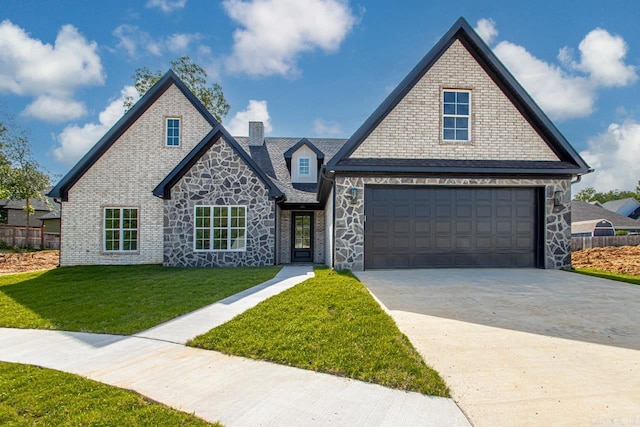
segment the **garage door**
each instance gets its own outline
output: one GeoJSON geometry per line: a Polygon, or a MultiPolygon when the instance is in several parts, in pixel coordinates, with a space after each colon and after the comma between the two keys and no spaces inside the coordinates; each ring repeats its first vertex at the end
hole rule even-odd
{"type": "Polygon", "coordinates": [[[388,268],[492,267],[535,267],[537,263],[537,190],[530,188],[500,188],[422,187],[396,186],[369,187],[365,188],[365,269],[388,268]]]}

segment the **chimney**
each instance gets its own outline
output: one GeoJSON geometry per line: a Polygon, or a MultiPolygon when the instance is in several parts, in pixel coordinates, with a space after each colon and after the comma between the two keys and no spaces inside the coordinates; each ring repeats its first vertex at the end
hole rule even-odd
{"type": "Polygon", "coordinates": [[[258,147],[262,146],[264,142],[264,126],[263,122],[251,121],[249,123],[249,146],[258,147]]]}

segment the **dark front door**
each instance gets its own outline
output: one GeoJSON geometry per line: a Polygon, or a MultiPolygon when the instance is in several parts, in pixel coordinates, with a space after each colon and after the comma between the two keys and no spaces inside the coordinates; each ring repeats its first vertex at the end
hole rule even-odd
{"type": "Polygon", "coordinates": [[[313,262],[313,212],[298,213],[294,212],[292,216],[292,262],[313,262]]]}

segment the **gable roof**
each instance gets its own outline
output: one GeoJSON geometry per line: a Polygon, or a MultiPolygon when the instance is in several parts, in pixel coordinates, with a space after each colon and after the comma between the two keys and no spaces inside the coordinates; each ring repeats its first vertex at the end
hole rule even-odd
{"type": "Polygon", "coordinates": [[[608,210],[604,208],[587,202],[576,200],[571,200],[571,206],[572,222],[581,222],[591,220],[600,220],[605,219],[612,223],[615,229],[632,230],[640,230],[640,221],[632,219],[608,210]]]}
{"type": "MultiPolygon", "coordinates": [[[[473,56],[478,63],[500,88],[524,117],[560,159],[563,167],[548,169],[535,163],[520,165],[519,173],[529,173],[538,174],[543,173],[582,174],[590,172],[590,168],[530,96],[462,16],[430,51],[392,92],[346,143],[344,147],[328,162],[327,169],[331,171],[354,171],[353,165],[346,163],[347,159],[423,77],[455,41],[459,40],[473,56]]],[[[387,172],[395,171],[410,172],[431,172],[431,167],[427,164],[422,166],[414,165],[379,165],[373,165],[367,170],[387,172]]],[[[468,170],[463,163],[444,170],[450,172],[479,172],[476,170],[468,170]]],[[[477,164],[483,172],[504,173],[504,169],[493,169],[490,164],[477,164]]],[[[433,170],[433,172],[442,172],[442,170],[433,170]]]]}
{"type": "Polygon", "coordinates": [[[140,117],[172,84],[176,86],[190,102],[214,128],[220,124],[178,77],[173,70],[169,70],[111,129],[104,135],[58,183],[48,194],[51,197],[60,198],[65,202],[68,197],[68,191],[95,163],[140,117]]]}
{"type": "Polygon", "coordinates": [[[640,202],[639,202],[634,198],[623,198],[625,199],[614,200],[608,201],[602,204],[603,207],[611,211],[616,212],[620,212],[618,211],[629,203],[632,203],[634,207],[640,206],[640,202]]]}
{"type": "MultiPolygon", "coordinates": [[[[284,154],[299,142],[302,138],[265,137],[263,145],[259,146],[250,146],[248,137],[236,137],[235,139],[272,181],[286,196],[285,205],[292,205],[309,207],[318,205],[317,192],[319,183],[299,184],[292,184],[291,175],[286,163],[284,154]]],[[[318,163],[323,162],[334,156],[346,141],[345,139],[327,138],[308,138],[307,140],[324,154],[324,159],[318,159],[318,163]]]]}
{"type": "Polygon", "coordinates": [[[290,148],[284,153],[284,157],[289,171],[291,170],[291,162],[293,154],[301,147],[305,145],[315,153],[319,165],[322,165],[324,158],[324,153],[320,150],[310,141],[306,138],[303,138],[290,148]]]}
{"type": "Polygon", "coordinates": [[[284,193],[279,189],[246,152],[242,148],[238,143],[226,130],[220,123],[215,128],[210,131],[201,141],[165,178],[153,191],[153,195],[159,197],[166,199],[171,199],[171,189],[207,151],[218,139],[222,137],[242,159],[246,163],[248,167],[254,171],[259,178],[269,189],[269,195],[273,198],[280,198],[284,197],[284,193]]]}

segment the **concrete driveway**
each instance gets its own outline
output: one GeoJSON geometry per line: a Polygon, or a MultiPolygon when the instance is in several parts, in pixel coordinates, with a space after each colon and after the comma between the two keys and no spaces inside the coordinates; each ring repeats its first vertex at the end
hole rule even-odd
{"type": "Polygon", "coordinates": [[[433,270],[396,270],[360,272],[356,274],[388,311],[430,365],[439,371],[449,385],[454,399],[474,425],[640,425],[640,287],[561,271],[524,269],[437,269],[433,270]]]}

